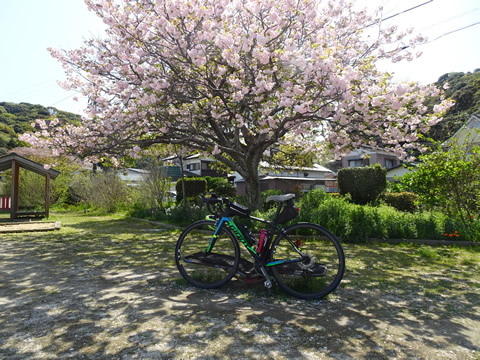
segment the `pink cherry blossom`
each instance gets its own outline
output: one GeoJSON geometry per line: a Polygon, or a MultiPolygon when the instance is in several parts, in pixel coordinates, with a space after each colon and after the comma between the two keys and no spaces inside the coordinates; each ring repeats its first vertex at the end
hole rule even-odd
{"type": "Polygon", "coordinates": [[[424,40],[415,34],[378,23],[377,36],[371,39],[363,35],[366,24],[376,24],[376,19],[366,11],[355,11],[350,1],[280,0],[134,0],[128,1],[85,0],[86,5],[108,25],[104,38],[87,40],[82,48],[68,51],[49,49],[52,56],[61,62],[65,70],[64,88],[76,91],[89,99],[81,125],[36,124],[43,133],[24,134],[21,138],[36,146],[48,146],[64,153],[117,160],[124,156],[138,156],[139,150],[156,143],[174,143],[195,151],[208,152],[244,177],[253,197],[258,197],[256,173],[260,161],[269,148],[282,143],[317,152],[331,148],[337,157],[356,146],[374,141],[407,159],[411,146],[416,146],[417,135],[438,122],[452,103],[443,99],[429,112],[423,103],[427,97],[441,95],[439,88],[412,83],[395,84],[391,76],[378,70],[376,62],[397,61],[413,58],[415,45],[424,40]]]}

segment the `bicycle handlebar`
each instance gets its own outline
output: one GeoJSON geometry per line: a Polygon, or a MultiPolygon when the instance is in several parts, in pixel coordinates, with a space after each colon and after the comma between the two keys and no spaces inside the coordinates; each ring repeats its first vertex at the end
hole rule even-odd
{"type": "Polygon", "coordinates": [[[228,199],[229,198],[220,197],[220,198],[215,195],[217,194],[212,193],[209,198],[202,195],[201,198],[202,202],[205,203],[208,210],[212,215],[219,216],[224,212],[227,206],[231,203],[228,199]]]}
{"type": "Polygon", "coordinates": [[[209,198],[202,196],[202,202],[206,203],[207,208],[210,213],[217,217],[221,217],[224,216],[228,217],[232,216],[249,217],[251,212],[249,208],[235,202],[230,201],[227,197],[222,197],[218,198],[215,194],[210,194],[209,198]]]}

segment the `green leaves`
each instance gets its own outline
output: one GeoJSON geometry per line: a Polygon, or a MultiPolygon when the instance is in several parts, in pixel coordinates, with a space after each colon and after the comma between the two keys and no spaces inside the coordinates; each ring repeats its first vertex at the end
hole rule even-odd
{"type": "Polygon", "coordinates": [[[354,203],[361,204],[373,203],[377,198],[386,188],[386,170],[378,164],[375,166],[352,168],[345,168],[338,171],[338,182],[340,194],[344,195],[350,193],[354,203]]]}
{"type": "Polygon", "coordinates": [[[420,202],[429,209],[439,208],[447,214],[460,220],[467,229],[468,237],[473,237],[475,233],[479,231],[480,211],[480,146],[471,147],[458,145],[452,142],[449,148],[438,147],[437,151],[421,157],[422,163],[416,167],[415,171],[404,176],[401,180],[404,187],[418,194],[420,202]]]}

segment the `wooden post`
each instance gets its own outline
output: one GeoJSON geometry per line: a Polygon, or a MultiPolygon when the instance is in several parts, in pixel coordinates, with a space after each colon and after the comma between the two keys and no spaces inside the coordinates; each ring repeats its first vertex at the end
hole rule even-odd
{"type": "Polygon", "coordinates": [[[16,219],[18,210],[19,188],[19,165],[16,160],[12,160],[12,179],[11,200],[11,213],[10,218],[12,219],[16,219]]]}
{"type": "Polygon", "coordinates": [[[48,220],[49,214],[50,196],[50,175],[48,172],[45,177],[46,178],[45,185],[45,215],[48,220]]]}

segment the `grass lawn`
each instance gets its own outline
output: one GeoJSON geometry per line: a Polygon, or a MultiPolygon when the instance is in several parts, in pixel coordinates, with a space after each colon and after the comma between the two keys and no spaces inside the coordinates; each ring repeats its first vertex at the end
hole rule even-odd
{"type": "Polygon", "coordinates": [[[29,358],[169,358],[235,358],[234,354],[240,358],[354,358],[448,358],[477,359],[480,351],[480,247],[468,248],[378,244],[344,244],[347,264],[344,279],[335,293],[323,300],[305,301],[288,296],[278,288],[268,291],[261,285],[248,285],[235,281],[218,290],[204,290],[191,287],[181,277],[176,269],[173,253],[180,230],[166,230],[147,222],[127,218],[122,215],[98,216],[81,214],[53,213],[49,220],[62,222],[61,231],[0,235],[0,274],[5,281],[0,288],[0,300],[5,316],[0,319],[0,356],[16,359],[29,358]],[[213,345],[206,348],[207,337],[213,345]]]}
{"type": "MultiPolygon", "coordinates": [[[[33,243],[41,252],[43,248],[64,249],[64,255],[61,261],[63,265],[78,261],[95,266],[113,266],[119,269],[139,268],[162,272],[169,275],[158,280],[164,282],[175,280],[181,283],[181,276],[176,270],[173,254],[176,242],[181,230],[167,230],[151,223],[128,218],[121,214],[97,216],[93,215],[62,213],[53,213],[48,221],[61,221],[62,226],[59,232],[13,234],[9,236],[33,243]]],[[[386,244],[344,244],[347,266],[346,272],[341,287],[345,288],[354,287],[361,290],[376,289],[387,293],[392,292],[401,293],[405,292],[418,293],[434,298],[438,296],[462,296],[462,287],[466,281],[472,290],[480,288],[480,246],[467,248],[447,246],[436,247],[406,244],[394,245],[386,244]]],[[[248,259],[246,252],[242,254],[248,259]]]]}

